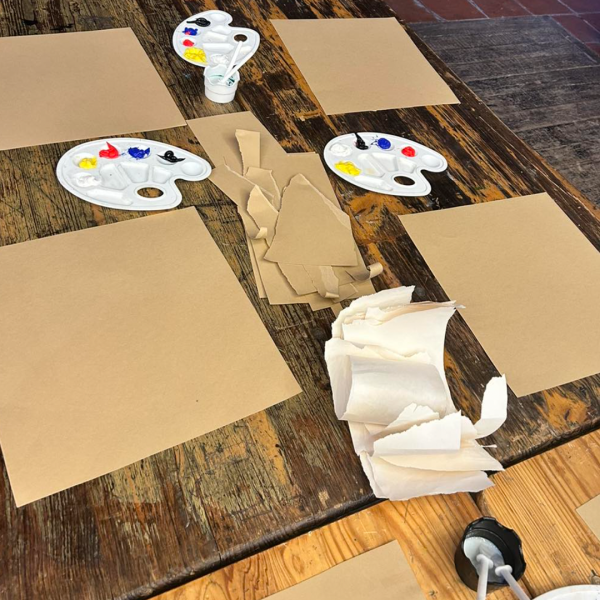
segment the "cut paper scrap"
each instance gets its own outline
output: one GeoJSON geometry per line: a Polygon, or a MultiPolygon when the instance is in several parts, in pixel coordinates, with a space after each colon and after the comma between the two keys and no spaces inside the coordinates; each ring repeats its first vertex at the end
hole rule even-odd
{"type": "Polygon", "coordinates": [[[443,418],[416,425],[403,432],[388,435],[374,442],[374,456],[398,455],[407,454],[437,454],[446,452],[459,451],[461,444],[462,417],[458,411],[443,418]]]}
{"type": "Polygon", "coordinates": [[[425,596],[418,583],[409,561],[396,541],[392,541],[339,564],[269,597],[265,600],[425,600],[425,596]]]}
{"type": "Polygon", "coordinates": [[[440,417],[439,413],[434,411],[427,406],[420,405],[413,403],[406,407],[395,420],[385,427],[377,431],[371,432],[376,439],[392,433],[400,433],[408,429],[414,425],[425,423],[440,417]]]}
{"type": "Polygon", "coordinates": [[[253,220],[260,231],[264,231],[266,235],[261,235],[266,241],[269,246],[272,242],[278,217],[278,212],[267,198],[262,190],[256,185],[250,192],[247,204],[247,212],[253,220]]]}
{"type": "Polygon", "coordinates": [[[339,285],[339,281],[336,276],[332,267],[328,266],[311,266],[305,265],[304,267],[320,296],[324,298],[339,300],[340,294],[339,285]]]}
{"type": "Polygon", "coordinates": [[[471,445],[466,445],[453,452],[434,454],[413,454],[380,456],[386,461],[396,466],[410,468],[443,471],[503,471],[502,465],[476,443],[471,445]]]}
{"type": "Polygon", "coordinates": [[[1,247],[0,270],[7,292],[0,295],[0,441],[15,499],[19,506],[110,472],[256,413],[299,393],[300,388],[231,269],[194,207],[1,247]]]}
{"type": "Polygon", "coordinates": [[[456,311],[456,305],[452,303],[441,303],[437,305],[430,303],[414,303],[398,309],[398,314],[393,318],[383,321],[372,319],[356,320],[346,325],[342,325],[344,339],[354,344],[374,346],[378,346],[407,357],[417,353],[426,353],[432,364],[436,367],[445,386],[447,403],[446,412],[454,409],[444,371],[444,344],[446,329],[449,320],[456,311]]]}
{"type": "Polygon", "coordinates": [[[578,380],[600,372],[600,312],[597,307],[600,294],[600,253],[547,193],[533,195],[402,216],[400,221],[447,295],[458,299],[467,306],[463,317],[498,371],[506,374],[508,385],[520,397],[578,380]]]}
{"type": "Polygon", "coordinates": [[[355,244],[352,233],[349,217],[342,211],[334,206],[302,175],[296,175],[284,191],[273,242],[265,258],[274,262],[319,266],[352,266],[356,264],[355,244]]]}
{"type": "Polygon", "coordinates": [[[255,187],[252,183],[235,173],[226,165],[219,165],[212,170],[209,180],[213,183],[235,203],[249,238],[258,239],[262,237],[260,228],[248,212],[247,205],[251,194],[255,187]]]}
{"type": "Polygon", "coordinates": [[[458,103],[456,96],[419,50],[403,27],[393,18],[325,19],[296,19],[271,21],[297,66],[326,114],[335,114],[458,103]],[[360,43],[364,40],[385,40],[385,60],[382,60],[382,50],[378,44],[360,43]]]}
{"type": "Polygon", "coordinates": [[[273,197],[272,203],[276,210],[279,210],[280,206],[281,194],[278,186],[273,176],[272,171],[256,167],[249,167],[246,171],[245,176],[248,180],[261,188],[273,197]]]}
{"type": "Polygon", "coordinates": [[[252,245],[251,241],[248,237],[246,240],[248,251],[250,258],[252,270],[255,278],[258,294],[261,299],[267,298],[266,291],[258,265],[254,249],[252,245]]]}
{"type": "Polygon", "coordinates": [[[304,266],[281,263],[278,266],[290,285],[298,295],[302,295],[316,292],[316,287],[304,266]]]}
{"type": "Polygon", "coordinates": [[[260,132],[252,131],[238,129],[235,133],[236,139],[238,143],[242,161],[242,174],[245,174],[249,168],[260,168],[261,161],[260,158],[260,132]]]}
{"type": "Polygon", "coordinates": [[[477,432],[477,438],[481,438],[486,437],[492,434],[506,421],[507,415],[507,386],[506,377],[504,376],[492,378],[488,383],[484,392],[480,418],[474,425],[477,432]]]}
{"type": "Polygon", "coordinates": [[[482,470],[447,472],[449,471],[399,467],[381,458],[373,457],[364,452],[360,454],[361,463],[376,497],[381,498],[387,498],[397,501],[402,501],[421,496],[465,492],[473,493],[482,491],[493,485],[491,481],[482,470]]]}
{"type": "Polygon", "coordinates": [[[600,541],[600,495],[598,495],[576,509],[579,516],[583,519],[586,524],[600,541]]]}
{"type": "Polygon", "coordinates": [[[2,86],[0,97],[0,150],[91,138],[102,138],[135,132],[144,132],[171,128],[185,125],[185,121],[172,97],[131,28],[120,28],[95,31],[6,37],[0,38],[0,79],[2,86]]]}
{"type": "Polygon", "coordinates": [[[442,414],[447,406],[445,385],[436,367],[428,362],[427,354],[418,354],[408,358],[400,356],[395,360],[349,356],[351,384],[346,410],[353,420],[388,425],[400,416],[407,407],[418,401],[420,405],[442,414]]]}
{"type": "Polygon", "coordinates": [[[325,344],[325,357],[330,378],[335,412],[338,418],[348,421],[353,444],[376,496],[399,500],[429,494],[480,491],[492,484],[483,470],[501,470],[501,465],[475,440],[494,433],[506,419],[507,391],[505,377],[493,377],[485,388],[480,419],[474,424],[454,408],[444,373],[444,345],[447,323],[457,308],[454,302],[435,303],[431,302],[411,303],[413,286],[388,290],[354,300],[350,306],[342,310],[332,326],[332,339],[325,344]]]}

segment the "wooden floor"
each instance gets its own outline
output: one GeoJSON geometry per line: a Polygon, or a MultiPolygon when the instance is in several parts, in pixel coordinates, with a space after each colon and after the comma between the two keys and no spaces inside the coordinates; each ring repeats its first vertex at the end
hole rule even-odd
{"type": "MultiPolygon", "coordinates": [[[[464,530],[469,523],[482,516],[470,494],[455,494],[450,496],[437,496],[417,498],[407,502],[384,502],[270,549],[252,556],[158,596],[154,600],[260,600],[317,575],[345,561],[389,542],[396,541],[401,547],[423,593],[422,600],[473,600],[475,593],[460,581],[454,566],[454,553],[464,530]]],[[[514,596],[506,589],[500,589],[487,596],[487,600],[514,600],[514,596]]],[[[534,592],[525,586],[530,595],[534,592]]]]}
{"type": "MultiPolygon", "coordinates": [[[[493,516],[520,535],[527,567],[520,583],[533,599],[560,586],[600,584],[600,541],[576,512],[577,508],[600,493],[600,432],[597,431],[521,463],[493,476],[496,486],[476,495],[476,504],[469,494],[417,498],[408,502],[385,502],[241,561],[159,596],[156,600],[244,600],[249,597],[258,600],[303,581],[357,555],[394,540],[399,543],[423,592],[423,599],[442,600],[472,600],[476,595],[459,580],[453,565],[453,553],[467,524],[483,515],[493,516]]],[[[487,595],[488,600],[510,600],[516,597],[506,588],[487,595]]]]}
{"type": "Polygon", "coordinates": [[[600,494],[600,431],[596,431],[510,468],[504,472],[492,476],[495,486],[479,494],[477,503],[483,514],[494,516],[505,525],[518,531],[522,537],[524,554],[529,567],[524,576],[525,586],[539,594],[560,587],[571,585],[600,584],[600,541],[576,512],[579,507],[600,494]]]}
{"type": "Polygon", "coordinates": [[[600,172],[597,168],[600,158],[600,57],[568,34],[562,27],[549,17],[520,18],[416,24],[412,26],[455,73],[515,132],[596,204],[600,207],[600,172]]]}

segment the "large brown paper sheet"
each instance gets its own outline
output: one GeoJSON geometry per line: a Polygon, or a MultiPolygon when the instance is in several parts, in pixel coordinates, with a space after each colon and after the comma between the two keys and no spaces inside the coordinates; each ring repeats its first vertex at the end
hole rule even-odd
{"type": "Polygon", "coordinates": [[[104,136],[162,129],[185,125],[185,121],[169,92],[131,29],[121,29],[0,38],[0,79],[2,86],[0,97],[0,150],[104,136]]]}
{"type": "Polygon", "coordinates": [[[425,597],[398,543],[394,541],[341,563],[322,573],[269,597],[270,600],[424,600],[425,597]]]}
{"type": "Polygon", "coordinates": [[[400,217],[402,223],[448,296],[467,306],[461,313],[500,373],[505,373],[510,387],[520,397],[596,374],[600,371],[600,316],[597,303],[600,296],[600,254],[546,193],[400,217]]]}
{"type": "Polygon", "coordinates": [[[17,505],[22,505],[102,475],[216,429],[294,396],[301,390],[237,280],[194,208],[190,208],[0,248],[0,340],[0,442],[17,505]]]}
{"type": "Polygon", "coordinates": [[[326,114],[336,114],[443,104],[453,104],[459,102],[450,88],[438,74],[418,49],[404,29],[394,18],[365,18],[361,19],[318,19],[272,20],[273,25],[326,114]]]}
{"type": "Polygon", "coordinates": [[[583,505],[577,508],[577,512],[597,538],[600,540],[600,494],[583,505]]]}

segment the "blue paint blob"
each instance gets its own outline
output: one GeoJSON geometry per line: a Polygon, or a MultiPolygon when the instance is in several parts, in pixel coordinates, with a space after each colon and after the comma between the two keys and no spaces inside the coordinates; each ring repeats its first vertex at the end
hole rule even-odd
{"type": "Polygon", "coordinates": [[[377,141],[377,145],[380,149],[385,150],[389,150],[391,147],[391,143],[388,139],[384,138],[379,138],[377,141]]]}
{"type": "Polygon", "coordinates": [[[189,28],[185,27],[183,32],[185,35],[196,36],[198,33],[198,29],[196,28],[189,28]]]}
{"type": "Polygon", "coordinates": [[[148,157],[150,153],[150,148],[142,149],[143,148],[134,147],[130,147],[127,152],[130,156],[138,160],[143,159],[148,157]]]}

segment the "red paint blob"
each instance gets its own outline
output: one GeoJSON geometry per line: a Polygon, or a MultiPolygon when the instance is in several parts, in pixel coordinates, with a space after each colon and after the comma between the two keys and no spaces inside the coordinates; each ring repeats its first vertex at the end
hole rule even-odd
{"type": "Polygon", "coordinates": [[[118,157],[119,155],[119,151],[113,146],[109,143],[107,141],[107,146],[108,148],[99,152],[99,157],[113,159],[118,157]]]}
{"type": "Polygon", "coordinates": [[[408,157],[413,157],[417,154],[416,153],[415,149],[409,146],[405,146],[401,151],[402,153],[403,154],[408,157]]]}
{"type": "Polygon", "coordinates": [[[194,46],[194,45],[193,41],[189,40],[190,39],[185,39],[182,43],[183,45],[187,47],[191,47],[194,46]]]}

